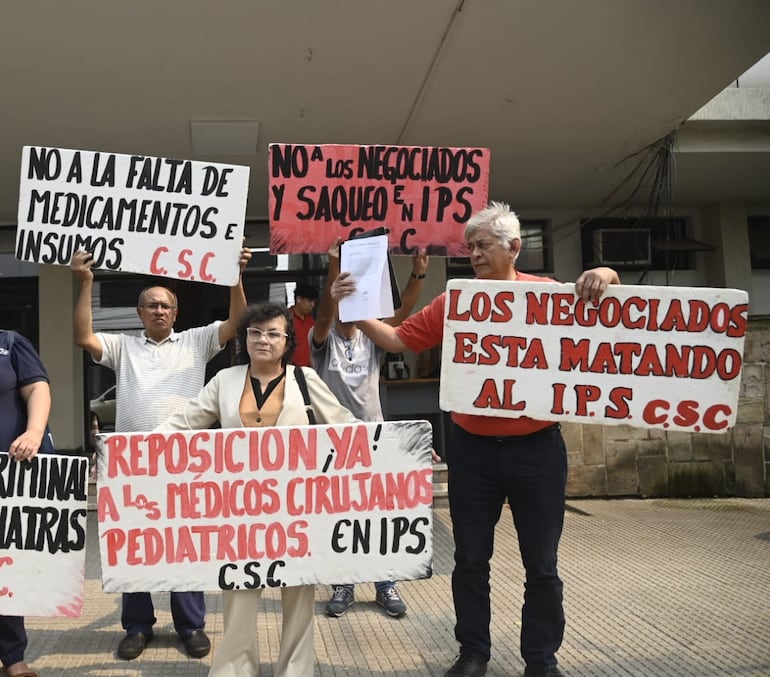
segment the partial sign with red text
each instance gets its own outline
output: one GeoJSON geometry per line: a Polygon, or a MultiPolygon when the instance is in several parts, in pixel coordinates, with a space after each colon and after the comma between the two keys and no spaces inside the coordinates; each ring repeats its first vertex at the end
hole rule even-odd
{"type": "Polygon", "coordinates": [[[490,149],[369,145],[327,145],[271,144],[269,151],[269,195],[270,245],[272,253],[325,253],[336,237],[346,239],[355,234],[381,227],[389,229],[389,244],[392,254],[410,254],[415,247],[425,247],[430,255],[465,256],[463,230],[469,216],[487,204],[490,149]]]}
{"type": "Polygon", "coordinates": [[[249,167],[133,155],[39,147],[23,147],[16,245],[16,259],[47,264],[69,265],[74,252],[82,248],[93,254],[96,268],[125,271],[228,286],[237,284],[244,227],[249,173],[249,167]]]}
{"type": "Polygon", "coordinates": [[[61,456],[54,454],[40,454],[30,461],[17,462],[4,451],[0,455],[0,615],[63,617],[80,617],[82,610],[86,541],[88,460],[83,457],[61,456]]]}
{"type": "Polygon", "coordinates": [[[730,289],[611,285],[596,305],[576,298],[573,284],[489,281],[485,280],[453,280],[447,286],[440,397],[441,409],[470,414],[514,418],[523,416],[543,420],[558,420],[700,432],[723,433],[735,424],[748,311],[748,293],[730,289]]]}
{"type": "Polygon", "coordinates": [[[431,427],[425,420],[382,423],[100,435],[98,513],[103,582],[105,591],[232,590],[292,586],[308,584],[429,578],[432,570],[432,498],[431,427]]]}

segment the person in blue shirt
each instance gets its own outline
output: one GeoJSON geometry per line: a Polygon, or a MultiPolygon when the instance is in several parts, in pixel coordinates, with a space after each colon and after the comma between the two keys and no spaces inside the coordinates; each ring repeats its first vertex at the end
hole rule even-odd
{"type": "MultiPolygon", "coordinates": [[[[0,453],[6,453],[17,462],[33,459],[41,451],[54,451],[53,445],[47,425],[51,407],[51,395],[47,372],[30,341],[16,332],[0,330],[0,453]]],[[[0,660],[8,677],[38,677],[25,661],[24,656],[28,643],[23,616],[0,616],[0,660]]]]}

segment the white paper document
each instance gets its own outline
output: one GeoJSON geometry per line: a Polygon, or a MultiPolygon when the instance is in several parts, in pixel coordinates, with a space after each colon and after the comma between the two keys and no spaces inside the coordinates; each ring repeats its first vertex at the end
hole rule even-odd
{"type": "Polygon", "coordinates": [[[360,320],[392,317],[394,313],[393,297],[387,258],[388,248],[387,235],[376,236],[350,240],[343,243],[340,249],[340,272],[349,272],[356,285],[356,292],[339,301],[339,319],[344,322],[352,322],[360,320]]]}

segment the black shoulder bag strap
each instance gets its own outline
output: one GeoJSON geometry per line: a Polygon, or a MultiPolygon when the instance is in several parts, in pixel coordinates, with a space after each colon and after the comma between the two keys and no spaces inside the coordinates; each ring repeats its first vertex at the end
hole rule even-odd
{"type": "Polygon", "coordinates": [[[315,426],[317,422],[310,398],[306,380],[302,368],[298,366],[295,366],[294,371],[296,380],[303,397],[304,402],[309,423],[315,426]]]}

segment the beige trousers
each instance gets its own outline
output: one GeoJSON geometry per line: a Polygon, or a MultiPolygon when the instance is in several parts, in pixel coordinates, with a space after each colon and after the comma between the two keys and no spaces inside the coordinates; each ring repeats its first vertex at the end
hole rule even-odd
{"type": "MultiPolygon", "coordinates": [[[[258,677],[260,670],[259,648],[257,637],[257,616],[262,594],[261,590],[223,591],[223,607],[224,633],[213,659],[209,677],[258,677]]],[[[279,655],[273,673],[274,677],[313,677],[315,659],[314,648],[314,585],[281,588],[282,608],[282,630],[279,655]]]]}

